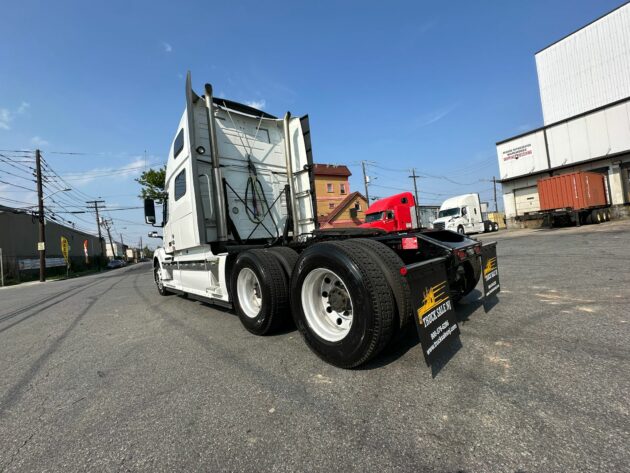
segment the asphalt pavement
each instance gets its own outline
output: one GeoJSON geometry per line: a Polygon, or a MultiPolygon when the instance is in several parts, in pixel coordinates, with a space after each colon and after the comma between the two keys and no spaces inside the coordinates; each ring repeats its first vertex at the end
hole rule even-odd
{"type": "Polygon", "coordinates": [[[630,455],[630,220],[586,227],[533,231],[501,232],[480,237],[497,240],[502,290],[499,303],[485,311],[475,290],[457,310],[461,331],[461,346],[451,351],[434,369],[427,368],[414,330],[402,335],[392,348],[362,369],[350,371],[328,366],[311,353],[294,329],[271,337],[257,337],[244,331],[234,313],[178,296],[159,297],[152,280],[151,266],[147,263],[71,280],[0,289],[0,471],[386,471],[487,472],[628,471],[630,455]]]}

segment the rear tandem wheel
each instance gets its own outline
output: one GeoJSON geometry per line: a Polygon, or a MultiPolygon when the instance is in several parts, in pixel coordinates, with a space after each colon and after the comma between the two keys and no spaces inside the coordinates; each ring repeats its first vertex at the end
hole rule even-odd
{"type": "Polygon", "coordinates": [[[392,293],[380,265],[375,261],[371,252],[365,251],[365,247],[347,242],[334,243],[324,242],[312,245],[301,253],[291,280],[291,305],[295,323],[306,343],[312,351],[326,362],[342,368],[354,368],[364,363],[379,353],[391,339],[396,308],[392,293]]]}

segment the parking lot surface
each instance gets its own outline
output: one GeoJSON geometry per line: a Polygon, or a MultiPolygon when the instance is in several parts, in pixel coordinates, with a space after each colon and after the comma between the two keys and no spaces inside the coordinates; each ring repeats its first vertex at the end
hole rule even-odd
{"type": "Polygon", "coordinates": [[[328,366],[311,353],[294,329],[271,337],[256,337],[243,330],[235,314],[178,296],[160,297],[154,288],[150,264],[132,266],[81,279],[0,289],[0,471],[402,471],[471,472],[628,471],[630,452],[630,221],[575,228],[502,232],[479,237],[484,240],[497,240],[502,290],[499,303],[486,312],[476,290],[458,308],[462,344],[432,370],[426,366],[413,328],[397,340],[395,345],[363,369],[348,371],[328,366]]]}

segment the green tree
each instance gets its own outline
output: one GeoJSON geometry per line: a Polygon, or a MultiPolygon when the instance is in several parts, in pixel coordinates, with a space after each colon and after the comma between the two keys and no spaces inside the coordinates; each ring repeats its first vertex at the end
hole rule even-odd
{"type": "Polygon", "coordinates": [[[165,178],[166,166],[156,169],[149,169],[143,172],[141,176],[135,179],[142,187],[140,198],[145,199],[152,199],[159,203],[163,202],[165,191],[165,178]]]}

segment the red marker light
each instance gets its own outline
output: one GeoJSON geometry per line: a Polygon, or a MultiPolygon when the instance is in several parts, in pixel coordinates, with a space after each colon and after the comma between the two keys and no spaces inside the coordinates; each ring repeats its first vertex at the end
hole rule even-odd
{"type": "Polygon", "coordinates": [[[401,267],[400,269],[400,273],[402,276],[406,276],[408,271],[406,267],[401,267]]]}
{"type": "Polygon", "coordinates": [[[418,249],[418,241],[416,237],[404,237],[406,238],[402,238],[402,246],[403,250],[407,250],[418,249]]]}

